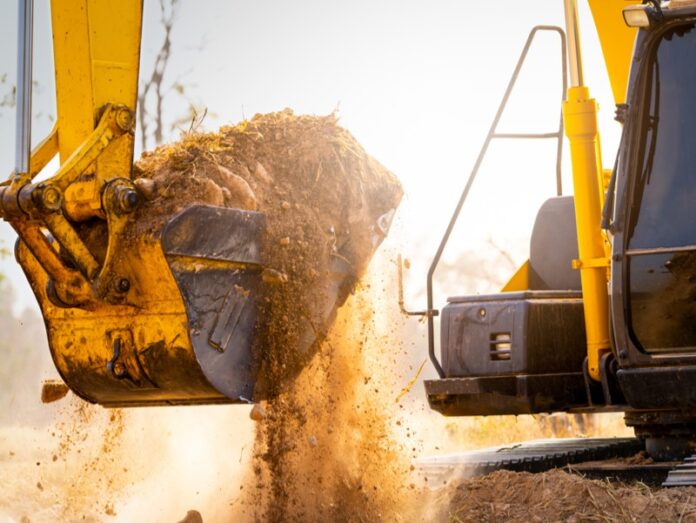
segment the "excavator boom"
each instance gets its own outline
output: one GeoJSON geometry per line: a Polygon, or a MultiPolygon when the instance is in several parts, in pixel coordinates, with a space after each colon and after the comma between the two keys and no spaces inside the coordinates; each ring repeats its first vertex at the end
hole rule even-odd
{"type": "Polygon", "coordinates": [[[593,19],[600,43],[608,76],[610,82],[615,103],[620,104],[625,103],[630,69],[637,28],[628,26],[625,22],[621,11],[627,6],[639,3],[622,0],[588,0],[593,19]]]}

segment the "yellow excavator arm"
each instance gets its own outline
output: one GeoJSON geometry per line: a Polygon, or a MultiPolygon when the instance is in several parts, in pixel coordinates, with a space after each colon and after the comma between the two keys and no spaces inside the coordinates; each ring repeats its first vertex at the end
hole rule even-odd
{"type": "MultiPolygon", "coordinates": [[[[53,31],[56,86],[57,122],[49,136],[25,159],[31,107],[28,89],[30,74],[18,88],[25,114],[18,114],[18,144],[25,144],[18,149],[17,169],[2,191],[2,216],[10,222],[38,262],[51,278],[55,297],[68,305],[95,303],[104,296],[104,289],[95,293],[91,286],[104,287],[105,263],[82,240],[71,223],[97,218],[113,221],[136,202],[137,195],[130,181],[133,157],[133,133],[137,94],[142,7],[142,0],[128,0],[116,3],[79,0],[74,2],[53,1],[51,8],[53,31]],[[31,181],[57,153],[60,157],[60,169],[49,179],[36,185],[31,181]],[[48,230],[65,255],[69,255],[75,267],[67,267],[42,230],[48,230]]],[[[20,49],[31,48],[31,1],[23,1],[20,37],[20,49]]],[[[30,54],[21,69],[30,73],[30,54]]]]}
{"type": "Polygon", "coordinates": [[[139,214],[139,195],[132,179],[134,133],[141,37],[142,0],[52,0],[51,5],[58,119],[54,129],[28,157],[30,110],[32,0],[21,0],[17,169],[0,189],[0,214],[19,233],[16,255],[35,293],[45,319],[52,356],[62,379],[82,398],[108,406],[248,401],[253,393],[254,377],[249,330],[253,328],[253,314],[248,322],[229,322],[254,304],[228,290],[256,285],[259,276],[258,239],[262,219],[257,213],[197,206],[190,207],[162,226],[139,214]],[[239,230],[234,245],[229,238],[209,239],[205,248],[196,242],[217,225],[221,231],[239,230]],[[58,153],[61,165],[54,176],[35,184],[34,176],[58,153]],[[209,306],[206,297],[219,307],[209,306]],[[198,314],[207,307],[208,315],[198,314]]]}
{"type": "Polygon", "coordinates": [[[588,0],[604,57],[604,59],[614,98],[616,104],[620,104],[625,102],[630,67],[637,28],[628,26],[624,21],[622,10],[629,5],[641,3],[636,1],[618,0],[588,0]]]}
{"type": "Polygon", "coordinates": [[[82,0],[67,2],[53,0],[51,4],[58,124],[58,150],[62,165],[68,164],[71,156],[84,150],[90,140],[100,144],[110,142],[98,155],[98,159],[82,173],[61,173],[57,176],[77,177],[76,181],[68,186],[64,196],[67,215],[75,220],[104,215],[100,199],[101,188],[116,174],[125,178],[130,178],[133,153],[133,124],[137,97],[142,15],[142,0],[125,0],[117,2],[82,0]],[[99,129],[100,120],[112,118],[116,121],[99,129]]]}

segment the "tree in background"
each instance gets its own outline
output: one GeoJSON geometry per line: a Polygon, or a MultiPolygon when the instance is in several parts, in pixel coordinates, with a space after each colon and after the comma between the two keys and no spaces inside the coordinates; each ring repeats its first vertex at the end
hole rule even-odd
{"type": "MultiPolygon", "coordinates": [[[[159,4],[160,12],[160,25],[163,31],[163,37],[149,75],[141,75],[141,82],[138,99],[138,121],[141,151],[145,151],[150,147],[161,145],[166,138],[165,131],[170,132],[187,125],[189,131],[198,127],[207,114],[207,109],[203,108],[193,100],[189,93],[194,84],[184,82],[191,69],[170,81],[167,75],[172,55],[172,34],[179,11],[180,0],[160,0],[159,4]],[[166,99],[172,95],[182,98],[187,105],[187,109],[183,115],[174,119],[168,126],[165,122],[166,99]]],[[[198,49],[202,51],[205,44],[201,44],[198,49]]]]}
{"type": "Polygon", "coordinates": [[[3,74],[0,74],[0,108],[9,108],[14,107],[16,98],[16,87],[13,85],[9,85],[7,78],[7,73],[3,74]]]}

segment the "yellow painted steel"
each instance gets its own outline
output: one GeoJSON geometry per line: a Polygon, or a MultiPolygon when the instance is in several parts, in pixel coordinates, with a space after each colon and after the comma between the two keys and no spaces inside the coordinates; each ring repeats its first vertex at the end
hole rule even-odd
{"type": "Polygon", "coordinates": [[[617,104],[625,102],[629,72],[637,29],[626,26],[622,14],[622,8],[632,4],[640,4],[640,1],[630,0],[588,0],[599,38],[615,102],[617,104]]]}
{"type": "Polygon", "coordinates": [[[529,259],[521,265],[503,287],[501,292],[511,292],[527,290],[529,289],[529,259]]]}
{"type": "MultiPolygon", "coordinates": [[[[610,350],[610,342],[607,289],[610,248],[609,240],[601,227],[601,213],[610,172],[603,169],[597,120],[598,105],[583,82],[574,0],[566,3],[566,14],[569,33],[573,35],[578,46],[577,57],[570,56],[571,63],[576,60],[579,81],[570,88],[563,109],[565,132],[569,140],[572,164],[579,258],[573,262],[573,267],[580,270],[587,342],[588,373],[595,380],[601,380],[599,364],[602,354],[610,350]]],[[[626,93],[636,33],[636,29],[627,27],[623,20],[622,9],[628,5],[641,2],[620,0],[588,0],[599,38],[614,98],[616,104],[625,102],[626,93]]]]}
{"type": "MultiPolygon", "coordinates": [[[[142,16],[142,0],[52,0],[51,7],[56,85],[56,101],[59,126],[59,150],[62,164],[89,138],[99,123],[100,112],[109,104],[123,106],[135,115],[137,96],[142,16]]],[[[124,133],[107,149],[99,153],[98,158],[65,193],[65,211],[70,218],[80,220],[95,216],[103,216],[100,200],[100,192],[105,181],[116,173],[128,177],[131,169],[133,150],[133,133],[124,133]]]]}
{"type": "Polygon", "coordinates": [[[608,263],[601,227],[601,212],[600,189],[603,179],[597,122],[598,107],[596,101],[590,97],[589,90],[586,86],[569,87],[567,99],[563,106],[565,133],[569,140],[573,172],[574,193],[579,255],[579,260],[573,265],[580,270],[587,341],[588,371],[591,377],[596,380],[600,379],[599,363],[602,353],[610,350],[608,311],[607,272],[608,263]]]}

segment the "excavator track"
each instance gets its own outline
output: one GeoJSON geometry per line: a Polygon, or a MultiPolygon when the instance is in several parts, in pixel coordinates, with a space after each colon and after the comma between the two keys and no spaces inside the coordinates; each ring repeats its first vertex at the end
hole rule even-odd
{"type": "Polygon", "coordinates": [[[671,470],[669,472],[666,479],[661,485],[665,487],[686,486],[696,486],[696,454],[686,458],[682,463],[681,463],[671,470]]]}
{"type": "Polygon", "coordinates": [[[555,468],[561,468],[591,479],[607,479],[628,482],[640,481],[648,485],[657,487],[696,486],[696,453],[682,461],[667,461],[655,462],[646,458],[631,459],[644,449],[644,442],[637,438],[574,438],[569,439],[539,440],[466,452],[420,458],[414,464],[423,478],[432,486],[442,485],[453,479],[462,479],[482,476],[498,470],[538,473],[555,468]]]}
{"type": "MultiPolygon", "coordinates": [[[[630,457],[644,449],[643,443],[637,438],[575,438],[571,439],[538,440],[510,445],[467,452],[421,458],[415,461],[415,465],[431,485],[441,484],[451,479],[471,478],[488,474],[497,470],[507,470],[521,472],[541,472],[555,468],[568,467],[571,471],[585,474],[579,464],[592,463],[596,466],[586,468],[587,474],[593,476],[600,470],[598,463],[630,457]]],[[[649,464],[645,467],[613,462],[613,468],[606,475],[621,478],[621,472],[629,468],[636,480],[641,478],[640,471],[649,469],[649,464]]],[[[676,463],[663,466],[659,464],[658,476],[663,480],[676,463]]]]}

